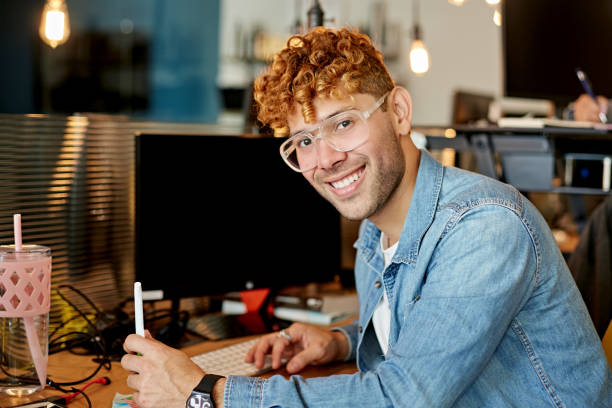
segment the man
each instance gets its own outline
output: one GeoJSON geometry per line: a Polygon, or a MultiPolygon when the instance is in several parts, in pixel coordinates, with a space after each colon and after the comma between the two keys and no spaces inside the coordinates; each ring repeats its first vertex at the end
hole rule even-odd
{"type": "Polygon", "coordinates": [[[267,379],[232,376],[219,379],[205,375],[183,354],[149,338],[130,335],[125,342],[124,368],[133,372],[128,378],[128,385],[137,390],[133,398],[142,407],[182,407],[197,383],[208,381],[216,407],[299,407],[361,406],[472,407],[612,407],[611,372],[588,314],[547,225],[534,207],[513,188],[485,177],[454,168],[444,168],[425,151],[419,151],[410,140],[412,104],[409,92],[393,83],[380,57],[366,36],[351,31],[317,28],[303,36],[294,36],[277,56],[271,68],[256,80],[254,96],[259,104],[259,119],[274,128],[288,130],[291,134],[280,150],[289,167],[303,174],[317,191],[349,219],[363,219],[358,241],[355,274],[361,312],[358,321],[330,332],[296,323],[286,330],[264,336],[246,357],[260,367],[265,354],[272,354],[274,368],[285,357],[289,373],[298,373],[304,366],[356,358],[358,374],[308,379],[295,375],[288,380],[279,375],[267,379]]]}

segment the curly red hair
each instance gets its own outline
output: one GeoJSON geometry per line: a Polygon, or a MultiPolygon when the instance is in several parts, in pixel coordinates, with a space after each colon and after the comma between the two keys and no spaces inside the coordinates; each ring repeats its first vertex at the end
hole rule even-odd
{"type": "Polygon", "coordinates": [[[273,62],[262,75],[257,78],[254,84],[254,98],[258,105],[258,120],[274,129],[287,130],[287,116],[293,111],[295,102],[300,103],[305,123],[312,123],[316,121],[316,114],[312,102],[315,97],[341,99],[352,93],[368,93],[378,97],[393,89],[394,83],[383,62],[382,55],[373,45],[368,36],[357,31],[350,31],[344,28],[340,30],[318,27],[303,35],[295,35],[290,37],[285,48],[275,55],[273,62]]]}

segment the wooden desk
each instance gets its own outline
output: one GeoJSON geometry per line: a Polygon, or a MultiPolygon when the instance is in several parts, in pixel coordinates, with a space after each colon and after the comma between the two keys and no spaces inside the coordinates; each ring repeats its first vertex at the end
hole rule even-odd
{"type": "MultiPolygon", "coordinates": [[[[66,382],[81,378],[85,378],[93,372],[98,365],[92,361],[93,356],[80,356],[65,352],[49,355],[48,376],[56,382],[66,382]]],[[[111,370],[101,369],[97,377],[106,376],[111,379],[111,384],[105,386],[97,384],[90,386],[85,392],[91,400],[94,408],[110,408],[115,393],[130,394],[134,391],[126,385],[127,373],[121,366],[119,362],[113,362],[111,370]]],[[[356,372],[356,365],[352,363],[340,363],[316,367],[308,367],[299,374],[307,378],[342,374],[348,374],[356,372]]],[[[63,394],[48,387],[46,389],[27,397],[19,398],[9,397],[0,393],[0,407],[5,408],[41,399],[53,395],[61,395],[63,394]]],[[[207,341],[187,347],[183,350],[190,356],[209,351],[252,338],[248,337],[218,341],[207,341]]],[[[87,403],[82,396],[78,396],[70,403],[69,408],[87,408],[87,403]]],[[[288,378],[289,374],[284,368],[268,373],[263,377],[269,377],[276,374],[280,374],[288,378]]]]}

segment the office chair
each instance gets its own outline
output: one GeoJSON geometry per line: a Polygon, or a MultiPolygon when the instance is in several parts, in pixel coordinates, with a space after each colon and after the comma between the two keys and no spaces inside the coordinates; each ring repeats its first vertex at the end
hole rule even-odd
{"type": "Polygon", "coordinates": [[[594,210],[580,236],[578,244],[568,261],[569,268],[581,293],[599,336],[602,338],[612,319],[612,269],[612,193],[594,210]]]}

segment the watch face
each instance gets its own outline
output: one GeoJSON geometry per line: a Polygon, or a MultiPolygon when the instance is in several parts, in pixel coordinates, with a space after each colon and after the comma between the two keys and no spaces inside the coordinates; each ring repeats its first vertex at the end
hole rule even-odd
{"type": "Polygon", "coordinates": [[[207,394],[197,392],[193,392],[187,401],[186,408],[215,408],[209,394],[207,394]]]}

